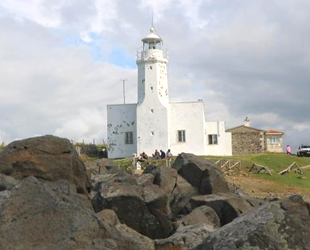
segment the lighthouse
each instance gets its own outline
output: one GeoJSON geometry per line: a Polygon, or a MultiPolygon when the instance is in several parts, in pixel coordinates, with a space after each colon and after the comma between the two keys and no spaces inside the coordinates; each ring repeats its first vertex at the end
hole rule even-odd
{"type": "Polygon", "coordinates": [[[107,105],[107,140],[109,145],[108,152],[109,158],[118,158],[127,157],[144,152],[151,156],[156,149],[167,151],[169,148],[174,156],[182,152],[193,153],[199,155],[232,155],[231,137],[231,133],[225,131],[225,123],[222,121],[210,121],[206,122],[204,103],[202,99],[183,102],[171,102],[169,99],[167,67],[168,67],[168,58],[163,49],[163,41],[152,26],[149,34],[142,39],[142,49],[137,52],[136,65],[137,63],[137,102],[129,104],[113,104],[107,105]]]}
{"type": "Polygon", "coordinates": [[[167,150],[169,147],[169,104],[168,87],[167,70],[168,60],[163,51],[163,41],[155,32],[153,26],[150,30],[150,34],[142,39],[143,47],[142,51],[138,52],[136,61],[138,72],[138,98],[136,118],[137,124],[137,151],[153,152],[157,149],[162,149],[167,150]]]}

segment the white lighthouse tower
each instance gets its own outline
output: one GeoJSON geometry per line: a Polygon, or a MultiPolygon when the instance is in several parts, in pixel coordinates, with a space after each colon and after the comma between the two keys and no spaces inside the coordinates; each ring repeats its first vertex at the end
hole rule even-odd
{"type": "Polygon", "coordinates": [[[150,30],[150,34],[142,39],[143,45],[142,51],[138,52],[136,61],[138,68],[138,99],[137,103],[127,104],[113,104],[107,105],[107,131],[109,147],[108,154],[110,158],[118,158],[131,156],[136,153],[146,152],[150,156],[156,149],[165,151],[170,148],[173,155],[177,155],[178,153],[185,152],[201,155],[231,155],[232,150],[231,143],[231,133],[225,132],[225,124],[223,121],[211,122],[206,122],[204,112],[204,104],[201,99],[192,101],[182,102],[169,102],[167,72],[168,60],[167,55],[164,55],[162,46],[163,42],[152,26],[150,30]]]}
{"type": "Polygon", "coordinates": [[[168,92],[167,69],[168,59],[164,55],[162,48],[162,40],[155,32],[154,28],[152,27],[149,35],[142,39],[143,45],[143,49],[140,53],[139,51],[136,62],[138,67],[138,100],[136,117],[137,115],[137,152],[153,152],[157,149],[163,149],[165,150],[169,148],[169,124],[168,120],[169,114],[169,99],[168,92]]]}

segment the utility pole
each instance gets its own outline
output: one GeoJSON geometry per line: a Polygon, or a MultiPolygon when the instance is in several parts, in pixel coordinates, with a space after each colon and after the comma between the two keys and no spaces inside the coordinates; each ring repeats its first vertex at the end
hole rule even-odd
{"type": "Polygon", "coordinates": [[[119,80],[123,82],[123,93],[124,105],[125,103],[125,82],[129,80],[122,78],[124,79],[121,79],[119,80]]]}

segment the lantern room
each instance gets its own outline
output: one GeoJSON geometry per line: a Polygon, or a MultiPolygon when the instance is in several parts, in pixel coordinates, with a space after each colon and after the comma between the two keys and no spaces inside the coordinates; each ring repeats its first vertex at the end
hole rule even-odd
{"type": "Polygon", "coordinates": [[[143,51],[152,50],[161,50],[162,48],[162,39],[155,33],[155,29],[152,27],[150,30],[150,34],[144,38],[142,39],[143,45],[143,51]]]}

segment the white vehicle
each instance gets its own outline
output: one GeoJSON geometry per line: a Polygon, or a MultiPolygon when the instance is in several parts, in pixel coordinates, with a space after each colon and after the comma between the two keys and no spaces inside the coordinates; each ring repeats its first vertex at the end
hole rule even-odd
{"type": "Polygon", "coordinates": [[[310,158],[310,145],[303,145],[299,146],[299,147],[297,151],[297,156],[300,157],[305,156],[309,156],[310,158]]]}

